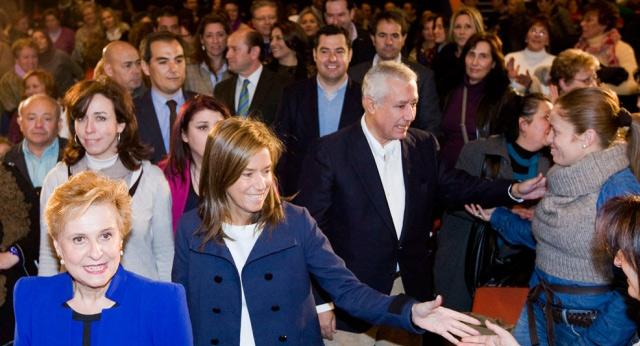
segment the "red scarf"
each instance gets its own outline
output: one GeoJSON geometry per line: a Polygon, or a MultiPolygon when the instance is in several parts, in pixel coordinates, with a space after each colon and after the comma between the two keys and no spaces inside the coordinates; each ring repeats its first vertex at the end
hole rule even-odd
{"type": "Polygon", "coordinates": [[[594,47],[590,46],[587,40],[582,36],[574,48],[587,52],[598,57],[605,66],[610,67],[619,67],[619,62],[615,52],[615,45],[621,38],[619,32],[615,28],[605,33],[602,43],[599,47],[594,47]]]}

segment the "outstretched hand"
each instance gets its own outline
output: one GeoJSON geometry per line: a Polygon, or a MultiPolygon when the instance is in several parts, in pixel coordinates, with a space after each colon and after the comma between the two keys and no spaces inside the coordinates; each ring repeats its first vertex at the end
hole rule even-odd
{"type": "Polygon", "coordinates": [[[518,342],[515,339],[509,332],[498,326],[486,320],[485,323],[488,329],[497,334],[495,335],[479,335],[475,336],[463,337],[461,341],[457,346],[476,346],[480,345],[489,346],[519,346],[518,342]]]}
{"type": "Polygon", "coordinates": [[[540,173],[537,177],[526,180],[520,183],[516,183],[512,185],[511,193],[514,197],[529,200],[538,199],[543,197],[546,192],[546,178],[540,173]]]}
{"type": "Polygon", "coordinates": [[[483,221],[488,222],[490,221],[491,216],[495,209],[495,208],[488,209],[484,209],[478,204],[468,204],[466,205],[465,206],[465,210],[473,216],[483,221]]]}
{"type": "Polygon", "coordinates": [[[466,325],[465,323],[480,325],[480,323],[477,319],[449,309],[441,306],[442,301],[442,297],[438,296],[435,300],[427,302],[414,304],[412,308],[412,317],[413,323],[422,328],[429,331],[440,335],[449,341],[454,344],[458,344],[458,340],[453,336],[461,337],[479,335],[478,331],[466,325]]]}

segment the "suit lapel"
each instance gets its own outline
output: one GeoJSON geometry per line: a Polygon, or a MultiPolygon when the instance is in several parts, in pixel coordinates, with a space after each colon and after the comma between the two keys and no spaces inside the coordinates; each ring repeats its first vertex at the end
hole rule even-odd
{"type": "Polygon", "coordinates": [[[163,156],[166,154],[166,150],[164,146],[164,142],[162,138],[162,132],[159,123],[157,114],[152,100],[151,93],[151,89],[144,95],[144,100],[145,106],[144,108],[148,109],[148,113],[150,116],[144,118],[144,123],[138,125],[143,125],[144,131],[153,134],[157,134],[157,136],[153,136],[152,143],[150,143],[157,151],[161,151],[159,156],[163,156]]]}
{"type": "Polygon", "coordinates": [[[229,88],[223,89],[223,93],[221,98],[223,102],[226,102],[230,110],[232,115],[236,115],[237,113],[235,101],[235,91],[237,83],[238,78],[238,74],[233,74],[229,79],[229,88]]]}
{"type": "Polygon", "coordinates": [[[303,95],[303,103],[309,107],[308,111],[303,113],[306,118],[303,122],[303,126],[308,129],[307,133],[309,136],[309,138],[316,138],[320,137],[319,126],[318,89],[317,79],[312,77],[312,82],[308,84],[308,88],[306,91],[306,95],[303,95]]]}
{"type": "Polygon", "coordinates": [[[373,154],[362,129],[359,122],[355,126],[351,128],[349,139],[350,144],[348,150],[350,161],[364,186],[364,189],[390,232],[393,232],[395,238],[395,229],[382,184],[373,154]]]}
{"type": "Polygon", "coordinates": [[[352,124],[361,117],[363,113],[360,111],[360,107],[357,105],[361,105],[361,95],[358,91],[356,87],[353,86],[353,80],[349,78],[343,102],[343,105],[339,123],[339,130],[347,126],[352,124]]]}
{"type": "Polygon", "coordinates": [[[263,65],[263,69],[260,75],[253,98],[251,99],[249,107],[249,112],[256,110],[260,110],[263,102],[268,96],[269,88],[273,87],[271,81],[271,77],[268,70],[263,65]]]}
{"type": "Polygon", "coordinates": [[[417,158],[419,153],[413,152],[416,150],[414,137],[409,132],[405,138],[406,139],[401,140],[403,173],[405,189],[405,207],[403,219],[403,227],[400,238],[401,242],[407,233],[406,228],[412,224],[410,219],[412,214],[411,211],[411,206],[416,206],[415,198],[416,194],[420,193],[419,189],[420,183],[418,174],[414,174],[413,169],[413,163],[411,158],[417,158]]]}

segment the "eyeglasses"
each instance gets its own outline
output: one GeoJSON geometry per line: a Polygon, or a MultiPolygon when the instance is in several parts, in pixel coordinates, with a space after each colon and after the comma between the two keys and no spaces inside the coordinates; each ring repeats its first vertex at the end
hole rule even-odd
{"type": "Polygon", "coordinates": [[[576,81],[578,81],[586,85],[597,84],[600,82],[597,76],[598,75],[592,75],[582,79],[576,78],[573,79],[576,81]]]}
{"type": "Polygon", "coordinates": [[[543,37],[548,35],[549,34],[545,31],[539,31],[539,32],[535,29],[531,29],[530,33],[534,35],[535,36],[543,37]]]}
{"type": "Polygon", "coordinates": [[[268,20],[271,22],[273,22],[275,21],[277,17],[275,16],[260,16],[262,17],[258,17],[254,18],[255,21],[260,22],[264,22],[268,20]]]}

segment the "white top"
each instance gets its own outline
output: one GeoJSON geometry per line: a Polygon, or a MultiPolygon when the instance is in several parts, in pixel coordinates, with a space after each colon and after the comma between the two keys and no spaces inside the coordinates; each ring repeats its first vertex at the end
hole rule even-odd
{"type": "Polygon", "coordinates": [[[240,346],[255,346],[255,342],[253,334],[251,322],[245,298],[242,282],[242,270],[254,246],[263,229],[257,229],[257,224],[253,224],[244,226],[232,225],[223,222],[222,228],[225,234],[234,240],[224,238],[224,241],[230,252],[234,261],[240,277],[242,303],[241,312],[240,339],[240,346]]]}
{"type": "Polygon", "coordinates": [[[234,103],[237,113],[238,109],[239,101],[243,83],[245,79],[249,79],[249,83],[247,87],[249,95],[249,106],[250,106],[254,96],[263,68],[261,63],[257,70],[246,78],[239,75],[237,79],[235,91],[234,103]]]}
{"type": "Polygon", "coordinates": [[[364,115],[361,119],[361,125],[366,138],[375,160],[386,198],[398,239],[400,238],[403,224],[405,205],[405,197],[406,193],[405,189],[402,162],[401,145],[400,140],[393,140],[389,142],[383,147],[371,133],[367,127],[364,115]]]}
{"type": "MultiPolygon", "coordinates": [[[[537,52],[532,51],[526,48],[524,50],[510,53],[505,56],[505,64],[508,63],[511,58],[514,58],[514,68],[519,67],[519,74],[526,74],[528,71],[532,79],[532,83],[535,83],[537,78],[533,75],[538,67],[548,66],[550,68],[555,58],[555,56],[548,53],[544,50],[537,52]]],[[[513,79],[511,79],[511,85],[519,94],[524,95],[526,91],[526,86],[518,83],[513,79]]],[[[539,83],[541,86],[541,92],[548,96],[549,94],[549,86],[539,83]]]]}

